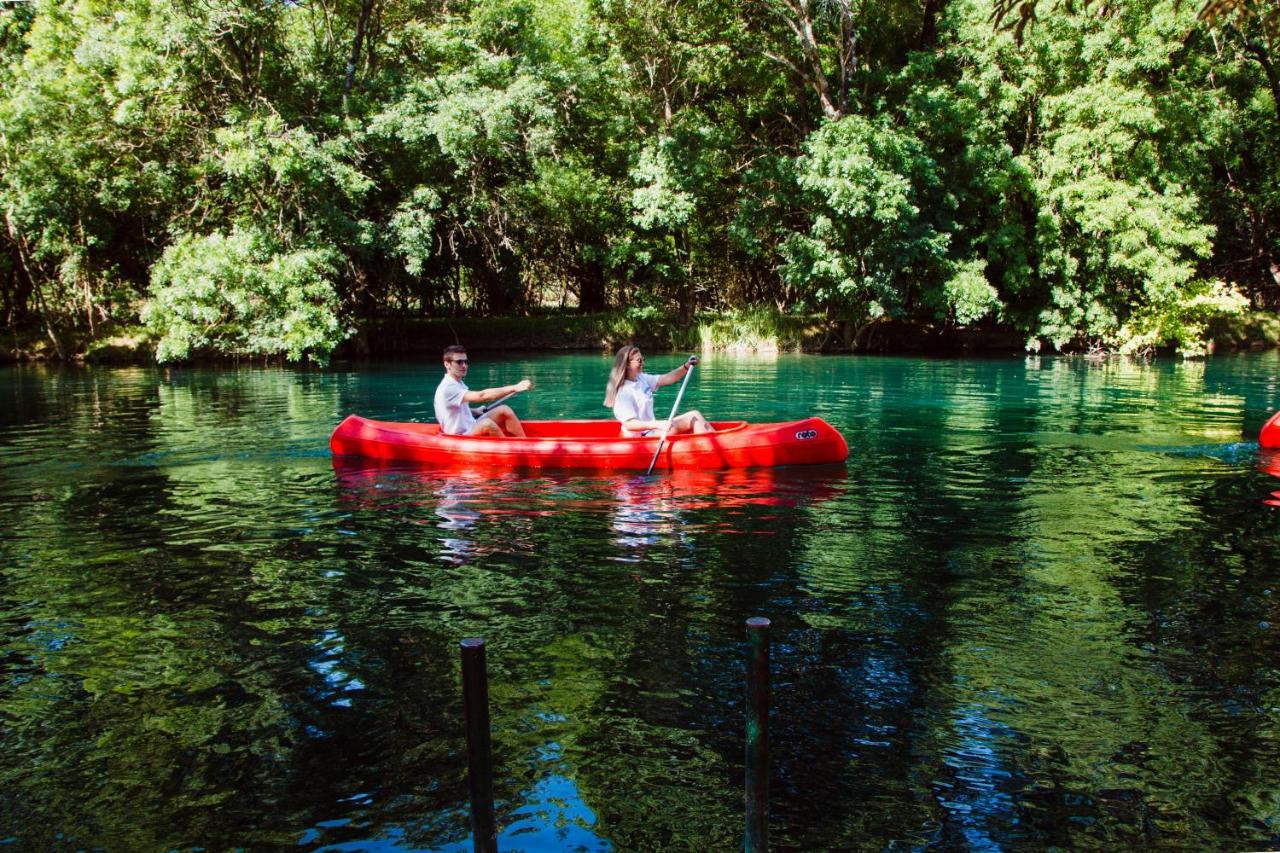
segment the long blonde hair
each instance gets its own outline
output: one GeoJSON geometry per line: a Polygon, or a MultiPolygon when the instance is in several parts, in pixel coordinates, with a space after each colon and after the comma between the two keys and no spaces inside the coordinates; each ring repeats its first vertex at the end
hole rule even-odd
{"type": "Polygon", "coordinates": [[[603,405],[607,408],[612,408],[615,402],[617,393],[621,386],[627,380],[628,365],[631,358],[635,353],[640,351],[636,345],[625,345],[618,350],[609,376],[603,405]]]}

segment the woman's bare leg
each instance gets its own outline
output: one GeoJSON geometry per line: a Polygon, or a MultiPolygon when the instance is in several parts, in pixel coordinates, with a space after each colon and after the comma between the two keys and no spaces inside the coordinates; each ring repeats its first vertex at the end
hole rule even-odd
{"type": "Polygon", "coordinates": [[[673,421],[671,432],[676,434],[693,433],[706,433],[714,430],[709,423],[699,411],[694,410],[680,415],[673,421]]]}

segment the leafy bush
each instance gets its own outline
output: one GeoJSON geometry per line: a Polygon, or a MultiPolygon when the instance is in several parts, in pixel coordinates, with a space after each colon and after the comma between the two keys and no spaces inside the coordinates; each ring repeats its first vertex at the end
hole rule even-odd
{"type": "Polygon", "coordinates": [[[767,308],[732,311],[704,317],[698,325],[697,347],[705,351],[735,351],[758,352],[797,351],[816,344],[823,337],[826,326],[819,316],[787,314],[767,308]]]}
{"type": "Polygon", "coordinates": [[[338,298],[333,282],[337,267],[337,252],[322,247],[285,251],[259,231],[237,229],[228,234],[183,235],[167,248],[152,272],[150,299],[141,313],[148,328],[159,337],[157,357],[160,362],[179,360],[204,352],[219,354],[283,355],[292,360],[323,361],[347,333],[338,320],[338,298]]]}
{"type": "Polygon", "coordinates": [[[1151,302],[1137,309],[1119,333],[1120,351],[1130,354],[1168,344],[1174,345],[1181,354],[1191,356],[1201,356],[1207,353],[1210,325],[1223,318],[1242,315],[1249,306],[1248,300],[1235,288],[1220,281],[1199,280],[1182,289],[1178,297],[1161,303],[1151,302]]]}
{"type": "Polygon", "coordinates": [[[1272,312],[1250,312],[1250,313],[1216,317],[1210,324],[1210,331],[1214,345],[1229,348],[1256,347],[1273,347],[1280,346],[1280,315],[1272,312]]]}
{"type": "Polygon", "coordinates": [[[957,266],[954,272],[944,285],[943,292],[947,307],[958,324],[963,325],[971,324],[985,317],[1000,305],[999,295],[985,277],[986,261],[972,260],[957,266]]]}

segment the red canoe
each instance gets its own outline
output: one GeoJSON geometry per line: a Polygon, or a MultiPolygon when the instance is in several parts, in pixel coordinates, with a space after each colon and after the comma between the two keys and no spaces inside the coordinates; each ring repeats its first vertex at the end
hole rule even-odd
{"type": "MultiPolygon", "coordinates": [[[[420,463],[443,467],[524,468],[566,468],[608,470],[647,470],[658,444],[658,437],[623,438],[616,420],[525,421],[526,438],[441,435],[438,424],[382,422],[351,415],[331,434],[330,447],[334,454],[420,463]]],[[[654,470],[737,468],[842,462],[849,455],[845,438],[819,417],[784,423],[750,424],[742,421],[716,422],[714,433],[668,437],[654,470]]]]}
{"type": "Polygon", "coordinates": [[[1280,410],[1266,422],[1262,428],[1259,441],[1262,448],[1280,448],[1280,410]]]}

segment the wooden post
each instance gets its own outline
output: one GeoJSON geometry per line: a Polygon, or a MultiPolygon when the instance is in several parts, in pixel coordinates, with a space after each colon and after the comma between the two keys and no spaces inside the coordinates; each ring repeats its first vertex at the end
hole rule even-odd
{"type": "Polygon", "coordinates": [[[762,617],[752,617],[745,622],[751,649],[747,680],[745,797],[746,815],[744,846],[745,853],[765,853],[768,849],[769,781],[768,736],[769,696],[769,638],[770,620],[762,617]]]}
{"type": "Polygon", "coordinates": [[[461,641],[461,651],[465,725],[468,749],[468,779],[471,807],[471,821],[475,853],[496,853],[497,849],[493,796],[490,727],[485,649],[483,638],[468,638],[461,641]]]}

